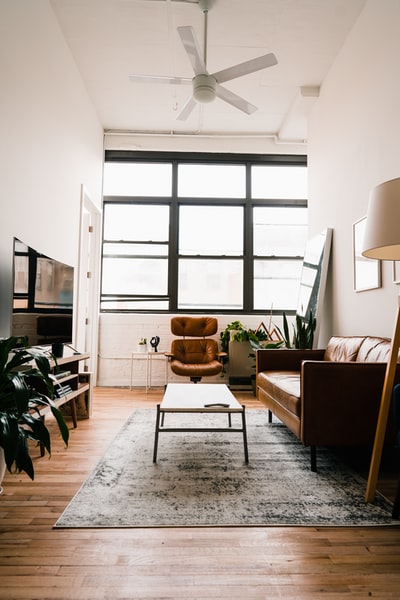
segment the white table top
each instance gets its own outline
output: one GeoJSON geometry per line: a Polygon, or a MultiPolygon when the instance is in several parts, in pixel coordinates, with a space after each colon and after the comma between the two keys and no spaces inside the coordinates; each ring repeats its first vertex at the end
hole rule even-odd
{"type": "Polygon", "coordinates": [[[175,412],[197,412],[201,411],[220,412],[242,412],[243,408],[225,384],[202,384],[204,383],[179,384],[169,383],[167,387],[164,397],[160,406],[161,410],[175,412]],[[218,406],[219,403],[228,406],[218,406]],[[204,406],[213,404],[215,406],[204,406]]]}

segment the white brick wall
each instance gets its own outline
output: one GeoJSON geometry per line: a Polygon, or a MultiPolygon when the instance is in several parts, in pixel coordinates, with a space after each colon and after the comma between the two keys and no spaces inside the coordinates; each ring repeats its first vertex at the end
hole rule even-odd
{"type": "MultiPolygon", "coordinates": [[[[135,314],[124,315],[120,314],[100,314],[99,333],[98,376],[97,385],[115,387],[129,387],[131,374],[131,358],[132,352],[136,352],[138,342],[143,336],[149,341],[152,337],[157,335],[160,337],[159,352],[169,351],[173,336],[170,331],[170,322],[172,315],[166,314],[145,314],[141,315],[135,314]]],[[[215,338],[219,341],[221,332],[227,324],[235,320],[239,320],[248,327],[255,328],[263,321],[267,325],[266,317],[255,316],[215,315],[218,320],[218,332],[215,338]]],[[[133,361],[133,377],[132,386],[137,387],[146,385],[146,361],[140,358],[133,361]]],[[[152,370],[152,386],[161,386],[165,385],[165,366],[162,361],[153,361],[152,370]]],[[[222,377],[220,375],[208,379],[209,382],[218,381],[227,383],[228,379],[226,375],[222,377]]],[[[175,376],[168,368],[168,381],[182,381],[181,377],[175,376]]]]}

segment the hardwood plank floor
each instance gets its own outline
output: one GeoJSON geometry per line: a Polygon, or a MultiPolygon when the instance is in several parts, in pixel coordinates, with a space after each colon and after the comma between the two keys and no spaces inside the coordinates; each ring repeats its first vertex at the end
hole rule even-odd
{"type": "MultiPolygon", "coordinates": [[[[0,498],[0,598],[10,600],[56,600],[166,599],[235,599],[273,599],[278,598],[302,600],[312,598],[400,598],[400,527],[343,528],[293,527],[114,529],[53,530],[52,526],[99,459],[132,410],[138,407],[153,409],[162,396],[162,390],[137,390],[97,388],[94,393],[92,419],[79,421],[78,428],[71,431],[70,447],[66,451],[58,437],[53,435],[53,454],[50,460],[39,457],[38,449],[33,450],[36,477],[33,483],[24,475],[5,475],[3,494],[0,498]]],[[[249,392],[234,393],[249,409],[261,407],[249,392]]],[[[386,475],[377,484],[381,491],[393,490],[393,479],[386,475]]]]}

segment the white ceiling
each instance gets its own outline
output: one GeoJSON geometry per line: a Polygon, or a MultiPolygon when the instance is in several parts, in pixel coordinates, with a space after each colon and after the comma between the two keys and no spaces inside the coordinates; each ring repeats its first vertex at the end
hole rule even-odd
{"type": "Polygon", "coordinates": [[[192,68],[176,30],[177,26],[188,25],[193,27],[202,48],[204,35],[204,16],[196,0],[49,0],[105,130],[138,132],[226,134],[275,134],[282,140],[307,140],[307,116],[316,99],[317,92],[367,0],[216,0],[208,15],[208,41],[207,64],[209,72],[214,72],[271,52],[276,55],[279,64],[228,82],[224,86],[257,106],[258,110],[251,115],[243,113],[217,98],[213,103],[197,106],[187,121],[179,121],[175,118],[191,94],[191,85],[166,85],[129,82],[129,74],[193,77],[192,68]]]}

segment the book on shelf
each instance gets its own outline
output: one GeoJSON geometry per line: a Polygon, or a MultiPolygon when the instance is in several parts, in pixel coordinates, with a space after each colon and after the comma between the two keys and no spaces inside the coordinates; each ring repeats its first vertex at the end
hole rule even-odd
{"type": "Polygon", "coordinates": [[[71,386],[66,384],[64,385],[58,384],[55,388],[54,393],[57,398],[61,398],[66,396],[71,393],[72,393],[73,390],[72,390],[71,386]]]}
{"type": "Polygon", "coordinates": [[[69,370],[65,370],[54,373],[54,377],[57,379],[62,379],[71,375],[71,371],[69,370]]]}

